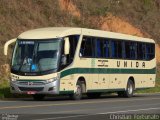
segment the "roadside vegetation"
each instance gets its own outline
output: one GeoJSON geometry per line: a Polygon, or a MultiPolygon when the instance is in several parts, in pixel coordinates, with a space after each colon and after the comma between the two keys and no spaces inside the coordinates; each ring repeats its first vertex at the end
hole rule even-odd
{"type": "Polygon", "coordinates": [[[0,99],[10,98],[13,97],[11,93],[10,92],[9,85],[9,81],[3,78],[1,78],[0,81],[0,99]]]}
{"type": "Polygon", "coordinates": [[[157,78],[156,81],[156,86],[153,88],[145,89],[141,90],[137,90],[136,93],[159,93],[160,91],[160,78],[157,78]]]}

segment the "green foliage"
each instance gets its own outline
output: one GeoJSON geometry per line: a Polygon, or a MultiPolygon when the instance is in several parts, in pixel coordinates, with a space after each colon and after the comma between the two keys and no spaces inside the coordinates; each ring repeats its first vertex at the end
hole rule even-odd
{"type": "Polygon", "coordinates": [[[108,8],[109,7],[103,7],[105,8],[101,7],[103,8],[95,9],[93,10],[91,15],[106,16],[105,15],[107,14],[108,8]]]}
{"type": "Polygon", "coordinates": [[[158,63],[157,66],[157,78],[160,78],[160,63],[158,63]]]}
{"type": "Polygon", "coordinates": [[[152,0],[143,0],[144,4],[144,6],[150,7],[152,2],[152,0]]]}
{"type": "Polygon", "coordinates": [[[0,99],[9,98],[13,97],[12,96],[12,94],[10,92],[9,84],[8,80],[2,79],[0,79],[0,99]]]}
{"type": "Polygon", "coordinates": [[[156,81],[156,86],[152,88],[141,90],[136,91],[136,93],[153,93],[160,92],[160,78],[157,78],[156,81]]]}

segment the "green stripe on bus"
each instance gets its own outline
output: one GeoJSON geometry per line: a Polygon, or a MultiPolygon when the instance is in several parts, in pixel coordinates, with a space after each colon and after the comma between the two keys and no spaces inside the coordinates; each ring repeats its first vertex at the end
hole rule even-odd
{"type": "Polygon", "coordinates": [[[107,68],[72,68],[61,72],[61,76],[60,76],[61,78],[67,76],[67,75],[76,74],[155,74],[156,72],[156,68],[148,69],[123,69],[107,68]]]}

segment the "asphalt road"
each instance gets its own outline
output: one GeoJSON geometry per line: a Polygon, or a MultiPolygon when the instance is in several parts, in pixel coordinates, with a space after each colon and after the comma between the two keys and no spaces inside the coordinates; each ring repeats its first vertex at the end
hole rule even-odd
{"type": "Polygon", "coordinates": [[[127,116],[124,117],[130,117],[129,115],[142,114],[148,115],[152,114],[151,115],[155,114],[160,116],[160,94],[140,94],[130,98],[120,98],[115,95],[105,96],[102,97],[98,99],[91,99],[85,98],[79,101],[76,101],[70,100],[66,97],[60,98],[62,97],[56,98],[47,98],[43,101],[34,101],[30,98],[20,99],[14,100],[0,101],[0,115],[1,113],[0,119],[5,120],[4,117],[9,117],[18,118],[18,120],[56,120],[54,119],[81,120],[89,119],[93,120],[106,119],[106,120],[110,118],[115,119],[116,115],[120,115],[119,114],[123,117],[122,115],[127,115],[127,116]]]}

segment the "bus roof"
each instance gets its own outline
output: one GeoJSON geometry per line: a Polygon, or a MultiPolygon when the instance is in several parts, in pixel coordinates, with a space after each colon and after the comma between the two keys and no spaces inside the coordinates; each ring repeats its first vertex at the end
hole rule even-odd
{"type": "Polygon", "coordinates": [[[63,27],[50,27],[46,28],[42,28],[30,30],[23,33],[18,36],[19,39],[46,39],[57,38],[62,37],[73,34],[81,34],[81,28],[77,28],[63,27]]]}
{"type": "Polygon", "coordinates": [[[65,27],[49,27],[47,28],[42,28],[30,30],[23,33],[18,36],[18,39],[29,39],[27,40],[32,39],[33,41],[33,39],[37,40],[38,39],[45,39],[58,38],[71,35],[78,35],[82,34],[88,36],[92,36],[108,38],[118,39],[127,40],[139,41],[150,42],[154,43],[154,40],[147,38],[139,37],[131,35],[123,34],[114,32],[110,32],[101,30],[90,29],[84,28],[65,27]]]}

